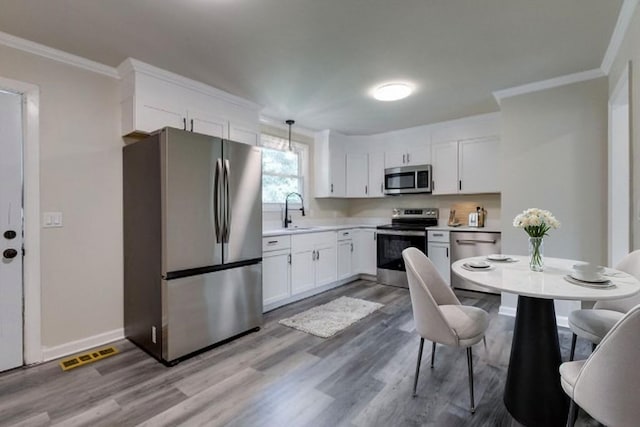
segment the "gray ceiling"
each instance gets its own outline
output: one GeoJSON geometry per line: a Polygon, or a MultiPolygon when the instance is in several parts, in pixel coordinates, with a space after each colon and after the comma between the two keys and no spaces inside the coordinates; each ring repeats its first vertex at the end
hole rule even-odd
{"type": "Polygon", "coordinates": [[[265,106],[264,114],[280,119],[293,118],[299,124],[313,129],[333,129],[349,134],[369,134],[499,110],[491,91],[600,67],[623,0],[212,0],[0,0],[0,30],[115,67],[128,56],[203,82],[265,106]],[[369,97],[368,89],[379,82],[404,78],[418,85],[417,92],[408,99],[384,104],[369,97]]]}

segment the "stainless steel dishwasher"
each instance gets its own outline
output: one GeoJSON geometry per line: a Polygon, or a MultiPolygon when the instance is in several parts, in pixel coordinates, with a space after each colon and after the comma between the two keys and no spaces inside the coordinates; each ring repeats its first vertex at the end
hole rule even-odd
{"type": "MultiPolygon", "coordinates": [[[[450,233],[451,253],[451,263],[464,258],[501,253],[501,234],[498,232],[463,232],[453,231],[450,233]]],[[[463,279],[452,273],[451,278],[452,287],[462,289],[498,294],[497,292],[488,289],[477,285],[463,279]]]]}

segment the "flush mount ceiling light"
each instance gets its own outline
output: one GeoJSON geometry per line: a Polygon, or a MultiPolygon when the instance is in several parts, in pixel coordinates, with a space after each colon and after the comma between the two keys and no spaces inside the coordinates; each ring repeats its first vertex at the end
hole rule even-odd
{"type": "Polygon", "coordinates": [[[383,101],[393,101],[402,99],[408,97],[413,91],[413,86],[407,83],[397,82],[391,83],[386,83],[379,86],[373,89],[373,97],[378,100],[383,101]]]}

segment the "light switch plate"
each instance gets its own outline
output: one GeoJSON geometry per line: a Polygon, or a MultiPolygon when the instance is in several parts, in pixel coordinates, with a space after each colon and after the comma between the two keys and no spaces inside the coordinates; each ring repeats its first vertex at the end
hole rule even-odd
{"type": "Polygon", "coordinates": [[[62,212],[43,212],[43,228],[52,228],[63,227],[63,221],[62,212]]]}

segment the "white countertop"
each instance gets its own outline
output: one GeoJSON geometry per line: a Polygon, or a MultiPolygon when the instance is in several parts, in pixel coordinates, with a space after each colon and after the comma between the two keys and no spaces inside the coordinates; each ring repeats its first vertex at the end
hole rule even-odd
{"type": "Polygon", "coordinates": [[[469,232],[496,232],[500,233],[501,231],[499,228],[487,226],[483,227],[473,227],[463,226],[453,227],[444,225],[446,226],[439,226],[429,227],[428,230],[433,231],[449,231],[454,232],[452,231],[469,232]]]}
{"type": "MultiPolygon", "coordinates": [[[[296,226],[292,226],[288,228],[283,228],[267,229],[263,231],[263,237],[270,237],[282,235],[286,235],[332,231],[363,228],[368,229],[375,229],[378,224],[335,224],[333,225],[324,225],[312,226],[306,225],[296,226]]],[[[449,231],[472,232],[500,232],[499,229],[491,227],[475,227],[461,226],[457,227],[443,226],[436,226],[432,227],[428,227],[428,231],[449,231]]]]}
{"type": "Polygon", "coordinates": [[[272,229],[263,231],[263,237],[270,237],[282,235],[287,235],[333,231],[349,229],[374,229],[378,226],[374,224],[342,224],[338,225],[307,226],[298,227],[294,226],[287,228],[272,229]]]}
{"type": "Polygon", "coordinates": [[[487,261],[484,256],[461,259],[453,263],[451,267],[453,273],[471,282],[497,291],[544,299],[577,300],[591,301],[617,299],[632,296],[640,291],[640,281],[629,274],[608,268],[604,271],[615,287],[598,289],[570,283],[564,277],[571,273],[574,264],[583,262],[573,260],[544,257],[544,272],[534,272],[529,269],[529,257],[512,255],[510,256],[518,262],[490,262],[492,266],[491,270],[469,271],[461,266],[465,263],[471,261],[487,261]]]}

